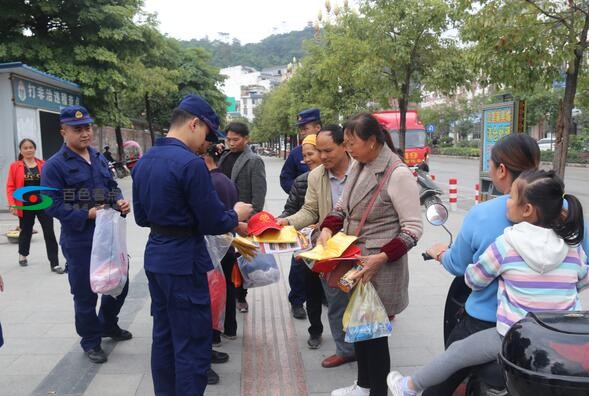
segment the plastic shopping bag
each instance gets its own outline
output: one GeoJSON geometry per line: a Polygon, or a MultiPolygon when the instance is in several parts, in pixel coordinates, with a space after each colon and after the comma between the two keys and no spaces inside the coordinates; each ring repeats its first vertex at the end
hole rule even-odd
{"type": "Polygon", "coordinates": [[[243,280],[237,261],[235,261],[232,270],[231,276],[231,280],[235,288],[238,288],[242,286],[243,280]]]}
{"type": "Polygon", "coordinates": [[[119,212],[109,208],[97,210],[96,221],[92,245],[90,267],[90,284],[93,292],[108,295],[115,297],[121,294],[128,278],[128,267],[129,263],[128,259],[126,239],[126,220],[119,212]]]}
{"type": "Polygon", "coordinates": [[[231,246],[233,239],[232,233],[227,233],[220,235],[205,235],[205,239],[207,250],[211,259],[213,263],[220,263],[223,258],[231,246]]]}
{"type": "Polygon", "coordinates": [[[280,273],[274,255],[259,253],[249,261],[242,256],[237,259],[239,268],[242,275],[244,288],[250,288],[263,286],[278,282],[280,278],[280,273]]]}
{"type": "Polygon", "coordinates": [[[385,309],[376,291],[371,282],[359,282],[354,291],[343,316],[343,324],[345,332],[345,342],[351,343],[389,336],[392,331],[392,324],[389,319],[385,309]]]}
{"type": "Polygon", "coordinates": [[[223,332],[224,321],[225,319],[226,297],[226,280],[221,265],[214,263],[215,268],[207,273],[208,283],[211,305],[212,325],[213,329],[223,332]]]}
{"type": "Polygon", "coordinates": [[[206,235],[205,240],[208,252],[213,264],[214,268],[207,273],[208,283],[211,305],[212,328],[222,332],[224,324],[226,303],[226,282],[221,262],[231,245],[232,237],[231,233],[222,235],[206,235]]]}

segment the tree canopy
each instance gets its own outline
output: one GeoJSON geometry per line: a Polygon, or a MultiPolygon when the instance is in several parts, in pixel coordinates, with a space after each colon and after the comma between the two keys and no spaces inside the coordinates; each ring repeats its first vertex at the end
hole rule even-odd
{"type": "Polygon", "coordinates": [[[210,65],[211,55],[204,50],[195,48],[183,49],[177,40],[165,37],[157,29],[157,23],[154,17],[142,12],[142,0],[125,0],[121,1],[105,0],[92,1],[88,0],[49,0],[41,2],[26,2],[12,1],[10,5],[2,8],[0,15],[0,61],[20,61],[60,77],[80,84],[85,103],[93,113],[99,124],[129,124],[130,119],[144,117],[146,102],[153,101],[154,122],[164,128],[171,111],[182,95],[188,92],[194,92],[206,97],[221,115],[225,114],[224,96],[216,87],[221,79],[216,68],[210,65]]]}
{"type": "Polygon", "coordinates": [[[531,92],[539,85],[549,90],[554,82],[565,81],[556,124],[556,147],[553,166],[560,175],[564,175],[565,160],[568,147],[568,138],[572,124],[572,112],[575,100],[578,82],[588,72],[585,60],[588,43],[589,19],[589,3],[585,1],[572,1],[524,0],[512,1],[492,0],[480,1],[475,4],[466,0],[459,0],[459,4],[462,8],[463,25],[460,31],[462,39],[468,46],[469,62],[481,77],[481,83],[502,85],[523,92],[531,92]]]}

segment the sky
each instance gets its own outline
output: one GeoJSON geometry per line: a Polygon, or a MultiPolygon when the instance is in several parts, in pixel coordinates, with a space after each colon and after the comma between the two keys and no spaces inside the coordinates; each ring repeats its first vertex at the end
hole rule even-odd
{"type": "MultiPolygon", "coordinates": [[[[230,39],[237,38],[243,44],[257,42],[270,35],[303,29],[310,22],[316,21],[320,10],[325,14],[325,0],[212,0],[206,1],[192,0],[145,0],[144,10],[148,12],[157,12],[160,31],[172,37],[183,40],[198,39],[208,36],[210,40],[221,38],[217,32],[229,33],[230,39]]],[[[331,0],[331,5],[343,3],[343,0],[331,0]]]]}

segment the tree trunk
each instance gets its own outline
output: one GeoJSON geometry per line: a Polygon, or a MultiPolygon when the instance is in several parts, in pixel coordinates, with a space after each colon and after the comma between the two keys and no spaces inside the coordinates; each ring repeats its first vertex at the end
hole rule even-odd
{"type": "Polygon", "coordinates": [[[117,153],[119,161],[123,164],[125,164],[124,149],[120,121],[120,112],[117,92],[115,90],[114,94],[115,106],[117,113],[115,130],[115,134],[117,143],[117,153]]]}
{"type": "Polygon", "coordinates": [[[149,97],[149,93],[147,91],[145,94],[145,101],[146,115],[148,124],[148,128],[150,133],[151,141],[151,142],[152,147],[155,143],[155,137],[153,129],[152,120],[151,109],[149,97]]]}
{"type": "Polygon", "coordinates": [[[287,143],[289,143],[289,145],[291,148],[292,151],[292,141],[289,142],[288,134],[285,133],[284,138],[284,150],[283,159],[286,160],[287,158],[287,143]]]}
{"type": "Polygon", "coordinates": [[[587,45],[587,39],[589,28],[589,13],[585,17],[584,26],[579,38],[579,42],[575,45],[573,62],[568,66],[566,74],[565,89],[564,97],[560,102],[556,126],[555,152],[553,162],[553,167],[556,173],[562,178],[564,178],[568,148],[569,136],[572,124],[572,112],[577,86],[580,65],[587,45]]]}

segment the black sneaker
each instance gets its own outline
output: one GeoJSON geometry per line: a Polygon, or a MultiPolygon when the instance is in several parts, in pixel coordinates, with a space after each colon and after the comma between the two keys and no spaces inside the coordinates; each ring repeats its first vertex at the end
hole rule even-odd
{"type": "Polygon", "coordinates": [[[107,359],[106,355],[99,345],[98,347],[85,351],[86,354],[91,362],[98,364],[106,363],[107,359]]]}
{"type": "Polygon", "coordinates": [[[220,380],[219,375],[211,369],[208,369],[207,374],[207,384],[210,385],[218,384],[220,380]]]}
{"type": "Polygon", "coordinates": [[[212,351],[211,363],[216,364],[226,363],[229,359],[229,355],[226,353],[221,352],[213,350],[212,351]]]}
{"type": "Polygon", "coordinates": [[[307,342],[309,349],[318,349],[320,346],[322,342],[322,339],[321,335],[310,335],[307,341],[307,342]]]}
{"type": "Polygon", "coordinates": [[[19,259],[19,265],[23,267],[28,266],[28,262],[27,258],[23,258],[25,259],[19,259]]]}
{"type": "Polygon", "coordinates": [[[109,337],[115,341],[124,341],[132,339],[132,333],[128,331],[123,329],[119,329],[118,332],[114,333],[105,334],[104,333],[102,337],[109,337]]]}
{"type": "Polygon", "coordinates": [[[306,319],[307,315],[305,309],[302,305],[292,305],[291,309],[293,317],[296,319],[306,319]]]}

